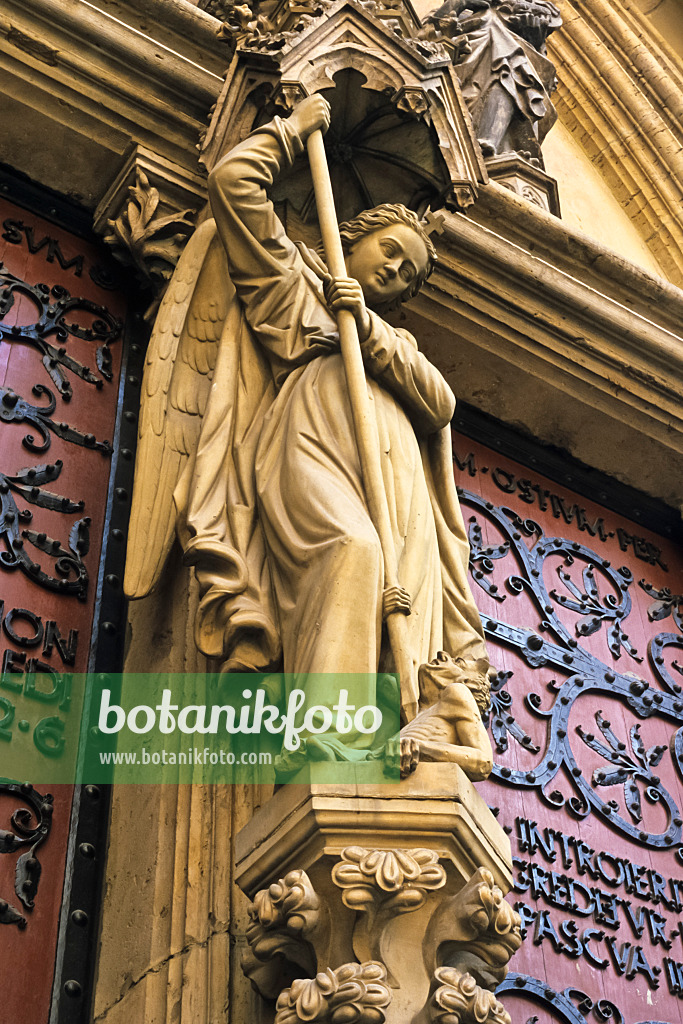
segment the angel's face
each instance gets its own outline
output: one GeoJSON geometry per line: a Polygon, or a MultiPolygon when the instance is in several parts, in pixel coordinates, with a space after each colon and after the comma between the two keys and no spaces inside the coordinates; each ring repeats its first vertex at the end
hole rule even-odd
{"type": "Polygon", "coordinates": [[[348,275],[359,281],[367,304],[373,308],[386,306],[399,299],[410,287],[417,277],[426,274],[429,261],[427,249],[421,237],[406,224],[394,223],[371,232],[356,241],[348,252],[346,261],[348,275]]]}

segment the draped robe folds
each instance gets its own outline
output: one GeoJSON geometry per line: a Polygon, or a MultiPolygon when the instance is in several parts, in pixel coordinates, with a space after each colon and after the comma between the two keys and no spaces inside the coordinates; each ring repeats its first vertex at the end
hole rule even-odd
{"type": "MultiPolygon", "coordinates": [[[[516,13],[515,4],[506,4],[502,12],[495,3],[489,7],[478,9],[468,16],[461,17],[460,26],[466,37],[471,52],[458,60],[456,70],[462,86],[463,96],[471,113],[475,126],[479,124],[483,109],[492,88],[497,85],[509,95],[516,109],[530,127],[535,125],[539,141],[545,136],[557,117],[549,98],[555,78],[555,68],[548,59],[518,36],[507,24],[505,15],[509,12],[516,13]]],[[[518,140],[508,138],[507,145],[513,150],[518,148],[518,140]]],[[[522,3],[522,13],[530,6],[522,3]]],[[[557,13],[553,5],[549,3],[548,8],[557,13]]]]}
{"type": "MultiPolygon", "coordinates": [[[[288,239],[265,192],[281,168],[302,151],[301,140],[289,124],[277,118],[231,151],[212,173],[209,184],[211,206],[227,255],[229,275],[223,286],[235,292],[225,326],[198,448],[175,495],[186,562],[194,564],[203,591],[196,631],[198,645],[209,656],[223,658],[225,670],[267,670],[282,661],[285,673],[370,673],[394,668],[382,628],[383,561],[378,539],[367,510],[336,325],[322,294],[327,271],[316,254],[288,239]]],[[[361,348],[380,439],[383,481],[388,501],[401,585],[412,595],[412,613],[408,618],[410,654],[416,667],[444,648],[464,661],[486,663],[482,626],[467,583],[468,544],[454,486],[449,427],[455,400],[440,373],[420,354],[413,338],[371,312],[372,333],[361,348]]]]}

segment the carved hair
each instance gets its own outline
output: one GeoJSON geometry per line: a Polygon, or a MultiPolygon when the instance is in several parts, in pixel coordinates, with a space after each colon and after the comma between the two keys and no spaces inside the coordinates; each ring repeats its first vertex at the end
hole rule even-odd
{"type": "Polygon", "coordinates": [[[490,707],[490,685],[488,675],[488,661],[484,659],[467,659],[448,657],[438,665],[432,662],[420,666],[419,677],[421,695],[431,693],[430,703],[434,703],[439,699],[440,691],[452,684],[463,685],[470,691],[482,716],[490,707]]]}
{"type": "MultiPolygon", "coordinates": [[[[423,242],[427,251],[427,264],[425,270],[419,272],[400,297],[399,303],[407,301],[415,296],[431,273],[437,260],[436,250],[429,236],[423,228],[416,214],[402,204],[383,204],[372,209],[364,211],[354,218],[339,225],[339,229],[343,250],[346,255],[358,240],[375,231],[393,224],[404,224],[413,230],[423,242]]],[[[324,248],[321,242],[316,248],[316,253],[324,259],[324,248]]]]}
{"type": "Polygon", "coordinates": [[[478,674],[473,674],[467,676],[463,681],[472,694],[479,709],[482,715],[489,709],[490,703],[490,687],[488,679],[486,675],[478,674]]]}

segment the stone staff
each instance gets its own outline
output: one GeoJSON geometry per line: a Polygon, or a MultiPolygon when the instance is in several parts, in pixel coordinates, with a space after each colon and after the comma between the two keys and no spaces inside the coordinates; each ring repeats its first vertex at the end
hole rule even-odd
{"type": "MultiPolygon", "coordinates": [[[[411,721],[417,713],[419,694],[407,640],[406,617],[411,611],[411,596],[399,584],[396,554],[392,537],[388,505],[382,478],[379,441],[376,420],[371,411],[371,397],[368,390],[356,323],[351,310],[337,310],[336,315],[339,331],[340,345],[367,503],[371,519],[379,538],[384,564],[383,611],[395,664],[400,679],[402,716],[406,722],[411,721]]],[[[307,147],[322,239],[329,271],[333,278],[346,277],[346,269],[322,133],[319,129],[308,137],[307,147]]]]}

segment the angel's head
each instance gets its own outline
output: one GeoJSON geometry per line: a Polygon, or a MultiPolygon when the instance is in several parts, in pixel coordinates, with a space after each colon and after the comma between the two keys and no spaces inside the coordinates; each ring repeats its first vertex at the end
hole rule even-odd
{"type": "Polygon", "coordinates": [[[358,280],[361,285],[367,305],[376,310],[387,310],[415,296],[433,268],[437,258],[434,246],[414,213],[401,204],[383,204],[341,224],[339,228],[348,275],[358,280]]]}

